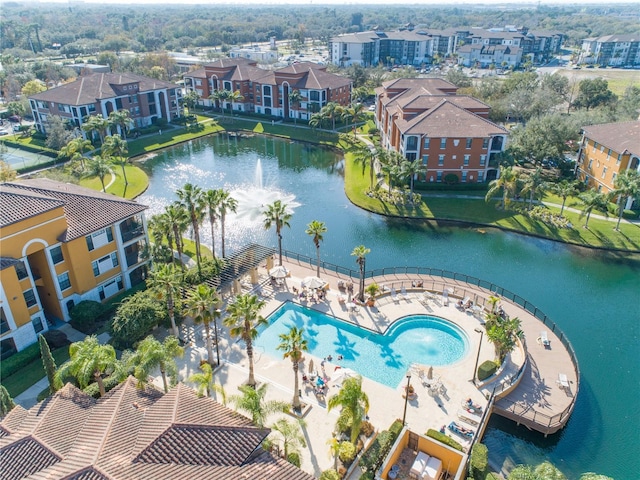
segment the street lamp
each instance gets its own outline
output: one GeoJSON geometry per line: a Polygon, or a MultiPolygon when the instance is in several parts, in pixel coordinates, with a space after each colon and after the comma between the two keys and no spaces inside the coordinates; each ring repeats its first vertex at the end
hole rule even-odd
{"type": "Polygon", "coordinates": [[[402,421],[403,425],[406,425],[406,415],[409,396],[409,390],[411,378],[411,374],[407,374],[406,379],[407,377],[407,384],[405,394],[405,402],[404,406],[403,419],[402,421]]]}
{"type": "Polygon", "coordinates": [[[476,333],[480,333],[480,339],[475,366],[473,372],[473,377],[471,380],[474,384],[475,386],[476,382],[476,378],[477,370],[479,359],[481,348],[483,336],[483,330],[478,328],[473,329],[476,333]]]}
{"type": "Polygon", "coordinates": [[[220,364],[219,343],[218,332],[217,323],[217,319],[221,316],[221,312],[222,313],[220,309],[216,309],[215,311],[214,309],[214,324],[215,340],[216,350],[217,362],[217,366],[221,365],[220,364]]]}

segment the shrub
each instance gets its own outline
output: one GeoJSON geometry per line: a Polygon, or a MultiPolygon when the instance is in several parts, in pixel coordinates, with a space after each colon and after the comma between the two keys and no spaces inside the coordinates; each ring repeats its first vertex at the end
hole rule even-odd
{"type": "Polygon", "coordinates": [[[396,442],[395,441],[402,430],[403,429],[403,425],[401,421],[399,420],[395,420],[390,427],[389,430],[393,437],[393,442],[396,442]]]}
{"type": "Polygon", "coordinates": [[[463,451],[463,447],[457,441],[450,437],[445,434],[433,429],[429,429],[426,434],[426,436],[430,437],[459,451],[463,451]]]}
{"type": "MultiPolygon", "coordinates": [[[[108,392],[112,389],[119,385],[120,381],[115,375],[107,377],[103,380],[105,391],[108,392]]],[[[83,391],[87,394],[95,398],[99,398],[100,394],[99,389],[97,382],[95,382],[88,385],[83,391]]]]}
{"type": "Polygon", "coordinates": [[[319,478],[319,480],[340,480],[340,477],[337,471],[333,469],[331,469],[323,471],[319,478]]]}
{"type": "Polygon", "coordinates": [[[360,433],[364,435],[366,437],[370,437],[374,432],[374,428],[372,424],[368,421],[363,421],[361,424],[360,433]]]}
{"type": "Polygon", "coordinates": [[[59,330],[48,330],[42,334],[51,349],[56,349],[64,346],[70,343],[66,334],[59,330]]]}
{"type": "Polygon", "coordinates": [[[96,328],[96,323],[102,316],[105,312],[104,306],[100,303],[95,301],[85,300],[76,305],[71,309],[70,314],[71,319],[70,324],[76,329],[86,334],[90,334],[94,332],[96,328]]]}
{"type": "Polygon", "coordinates": [[[454,185],[459,183],[459,179],[458,175],[453,173],[448,173],[450,174],[445,175],[443,180],[445,184],[450,185],[454,185]]]}
{"type": "Polygon", "coordinates": [[[348,463],[352,461],[355,457],[356,453],[356,448],[354,444],[348,441],[344,441],[339,444],[338,452],[338,456],[340,460],[344,463],[348,463]]]}
{"type": "Polygon", "coordinates": [[[37,342],[14,354],[0,362],[0,379],[7,377],[15,373],[22,368],[40,358],[40,348],[37,342]]]}
{"type": "Polygon", "coordinates": [[[482,381],[488,378],[494,374],[497,370],[499,365],[495,361],[487,360],[481,364],[478,368],[477,374],[478,380],[482,381]]]}
{"type": "Polygon", "coordinates": [[[470,465],[471,467],[471,473],[476,480],[481,480],[484,478],[485,474],[488,464],[488,450],[485,444],[480,443],[476,443],[473,447],[471,453],[470,465]]]}
{"type": "Polygon", "coordinates": [[[118,308],[114,317],[110,325],[110,331],[112,335],[114,344],[119,349],[131,347],[136,342],[143,339],[160,322],[165,321],[168,316],[164,303],[155,296],[152,291],[147,290],[138,292],[124,300],[118,308]]]}
{"type": "Polygon", "coordinates": [[[290,452],[287,457],[287,461],[292,464],[299,468],[300,468],[301,464],[301,461],[299,453],[295,452],[290,452]]]}

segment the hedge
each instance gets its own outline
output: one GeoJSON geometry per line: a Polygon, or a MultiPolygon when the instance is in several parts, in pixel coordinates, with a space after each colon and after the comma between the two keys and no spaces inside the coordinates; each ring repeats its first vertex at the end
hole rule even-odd
{"type": "MultiPolygon", "coordinates": [[[[114,376],[110,376],[103,379],[105,390],[107,392],[119,385],[120,383],[119,379],[114,376]]],[[[97,382],[94,382],[87,386],[83,391],[87,394],[95,398],[99,398],[100,394],[99,389],[97,382]]]]}
{"type": "Polygon", "coordinates": [[[396,440],[403,427],[402,421],[397,420],[390,426],[389,430],[382,431],[375,439],[367,450],[360,459],[359,466],[363,468],[366,473],[371,473],[376,471],[380,467],[387,455],[390,449],[396,440]]]}
{"type": "Polygon", "coordinates": [[[0,362],[0,378],[8,377],[32,362],[40,358],[40,350],[39,345],[37,342],[16,353],[5,359],[0,362]]]}
{"type": "Polygon", "coordinates": [[[436,440],[457,450],[463,451],[462,445],[452,438],[441,432],[433,429],[429,429],[426,434],[426,436],[430,437],[436,440]]]}
{"type": "Polygon", "coordinates": [[[8,139],[2,140],[5,145],[9,146],[34,153],[36,153],[54,158],[58,157],[58,152],[52,149],[44,147],[40,147],[27,144],[8,139]]]}
{"type": "Polygon", "coordinates": [[[498,365],[495,361],[487,360],[481,364],[478,368],[477,374],[478,380],[482,381],[488,378],[494,374],[498,370],[498,365]]]}

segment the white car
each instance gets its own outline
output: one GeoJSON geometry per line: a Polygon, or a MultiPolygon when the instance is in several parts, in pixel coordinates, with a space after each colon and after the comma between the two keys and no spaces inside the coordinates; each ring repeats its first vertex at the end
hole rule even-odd
{"type": "Polygon", "coordinates": [[[375,105],[371,105],[370,107],[369,105],[368,111],[372,111],[372,112],[376,110],[376,109],[375,105]]]}

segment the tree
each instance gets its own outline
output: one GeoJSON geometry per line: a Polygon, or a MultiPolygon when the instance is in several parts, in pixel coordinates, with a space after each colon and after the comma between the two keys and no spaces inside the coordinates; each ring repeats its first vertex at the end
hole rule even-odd
{"type": "Polygon", "coordinates": [[[308,351],[308,343],[303,337],[305,329],[292,326],[288,333],[279,334],[280,343],[276,348],[283,352],[283,358],[287,358],[291,359],[294,376],[294,391],[292,404],[294,411],[299,411],[301,407],[299,392],[299,378],[298,374],[299,368],[299,364],[303,357],[303,352],[308,351]]]}
{"type": "Polygon", "coordinates": [[[561,208],[560,214],[562,216],[565,205],[567,198],[574,195],[578,192],[576,182],[571,182],[564,180],[558,183],[551,184],[550,188],[552,192],[560,196],[563,200],[561,208]]]}
{"type": "Polygon", "coordinates": [[[199,274],[201,271],[201,260],[200,245],[199,224],[202,218],[202,213],[205,207],[203,192],[200,187],[188,183],[176,192],[181,203],[186,209],[190,219],[194,235],[197,267],[199,274]]]}
{"type": "Polygon", "coordinates": [[[109,158],[105,155],[94,155],[88,163],[88,168],[83,176],[87,178],[98,177],[101,183],[103,192],[106,192],[106,187],[104,182],[105,178],[111,171],[109,167],[109,158]]]}
{"type": "Polygon", "coordinates": [[[321,235],[327,231],[327,229],[324,223],[316,220],[314,220],[308,224],[305,233],[312,236],[316,249],[317,259],[317,276],[320,277],[320,243],[323,239],[323,235],[321,235]]]}
{"type": "Polygon", "coordinates": [[[113,319],[110,324],[110,331],[116,348],[129,348],[136,342],[141,340],[156,326],[165,322],[168,318],[168,313],[166,308],[162,301],[157,296],[153,290],[145,290],[136,293],[123,300],[117,308],[113,319]]]}
{"type": "Polygon", "coordinates": [[[608,203],[606,195],[595,190],[592,189],[579,195],[579,199],[583,202],[584,207],[579,217],[586,216],[584,228],[588,228],[588,223],[591,214],[594,209],[602,212],[606,216],[608,216],[607,205],[608,203]]]}
{"type": "Polygon", "coordinates": [[[16,405],[14,401],[11,397],[9,393],[4,386],[0,384],[0,418],[6,416],[16,405]]]}
{"type": "Polygon", "coordinates": [[[577,97],[573,105],[578,108],[584,108],[588,111],[591,108],[614,103],[617,97],[608,87],[608,81],[602,78],[596,78],[592,79],[585,79],[580,82],[578,88],[579,89],[577,97]]]}
{"type": "Polygon", "coordinates": [[[127,137],[127,133],[132,123],[131,117],[129,111],[125,109],[119,109],[121,110],[112,111],[109,115],[107,120],[109,127],[119,127],[120,132],[125,141],[127,137]]]}
{"type": "Polygon", "coordinates": [[[268,384],[265,383],[257,388],[247,385],[242,385],[237,388],[241,391],[241,395],[236,395],[229,398],[230,402],[234,404],[238,410],[241,410],[249,414],[253,423],[261,428],[265,427],[266,421],[269,416],[274,413],[288,411],[289,405],[285,402],[273,400],[265,400],[268,384]]]}
{"type": "Polygon", "coordinates": [[[336,131],[335,130],[335,126],[336,118],[340,117],[342,111],[342,107],[338,103],[334,102],[329,102],[321,109],[320,113],[327,119],[331,121],[332,125],[332,130],[336,131]]]}
{"type": "Polygon", "coordinates": [[[183,105],[187,107],[189,114],[192,114],[197,104],[200,99],[200,95],[194,90],[189,90],[182,98],[183,105]]]}
{"type": "Polygon", "coordinates": [[[20,117],[20,124],[22,124],[22,117],[25,115],[26,109],[25,105],[21,102],[17,101],[13,101],[8,103],[6,108],[9,115],[16,115],[20,117]]]}
{"type": "Polygon", "coordinates": [[[103,380],[103,375],[113,371],[116,367],[117,362],[115,350],[111,345],[101,345],[95,335],[87,337],[81,341],[72,343],[69,348],[70,359],[60,366],[56,374],[58,381],[62,381],[69,376],[73,376],[77,381],[80,388],[86,388],[91,381],[97,381],[101,398],[106,393],[103,380]]]}
{"type": "Polygon", "coordinates": [[[485,325],[488,340],[494,344],[495,352],[499,362],[503,361],[507,354],[515,348],[516,340],[520,333],[520,326],[521,322],[517,317],[509,318],[503,318],[502,316],[494,314],[488,314],[485,325]]]}
{"type": "Polygon", "coordinates": [[[621,120],[626,119],[632,120],[638,118],[640,114],[640,86],[634,85],[630,85],[625,90],[622,97],[619,100],[617,104],[617,111],[621,120]]]}
{"type": "Polygon", "coordinates": [[[365,271],[366,259],[366,255],[370,254],[370,249],[365,247],[364,245],[360,245],[355,247],[351,253],[351,255],[356,257],[356,262],[358,263],[360,271],[360,281],[359,286],[358,297],[361,302],[365,302],[364,295],[365,271]]]}
{"type": "Polygon", "coordinates": [[[352,124],[353,126],[353,131],[354,139],[356,136],[356,131],[355,124],[361,121],[364,115],[364,110],[365,106],[361,103],[353,103],[348,107],[343,108],[340,113],[340,117],[347,125],[352,124]]]}
{"type": "Polygon", "coordinates": [[[362,164],[363,175],[367,166],[368,166],[370,174],[370,189],[373,189],[374,182],[375,164],[376,159],[379,155],[379,153],[384,151],[384,150],[371,147],[363,143],[358,143],[348,151],[353,155],[353,159],[356,164],[362,164]]]}
{"type": "Polygon", "coordinates": [[[35,80],[31,80],[25,83],[21,90],[22,95],[26,97],[39,93],[43,92],[47,90],[46,84],[40,80],[36,79],[35,80]]]}
{"type": "Polygon", "coordinates": [[[237,211],[237,207],[238,203],[236,199],[232,197],[228,191],[221,189],[219,194],[220,198],[219,197],[218,211],[220,219],[221,225],[221,249],[222,257],[225,258],[225,235],[226,237],[225,229],[226,217],[227,213],[234,213],[237,211]]]}
{"type": "Polygon", "coordinates": [[[529,161],[539,166],[543,160],[553,158],[561,158],[569,149],[568,144],[578,139],[578,130],[570,118],[559,114],[555,114],[532,119],[526,126],[514,130],[507,152],[515,158],[529,161]]]}
{"type": "Polygon", "coordinates": [[[305,422],[301,419],[299,422],[290,422],[283,418],[276,421],[271,427],[272,431],[278,434],[282,439],[284,458],[288,458],[289,453],[298,453],[298,447],[301,446],[306,449],[306,443],[300,427],[305,422]]]}
{"type": "Polygon", "coordinates": [[[150,288],[155,288],[157,297],[166,301],[167,310],[171,323],[173,335],[179,337],[179,332],[175,320],[175,308],[174,299],[182,283],[179,278],[174,265],[166,264],[156,266],[155,270],[152,271],[148,279],[150,288]]]}
{"type": "Polygon", "coordinates": [[[55,150],[59,150],[65,146],[69,141],[73,139],[73,133],[67,129],[66,121],[61,117],[57,115],[52,115],[47,117],[46,139],[45,142],[46,147],[55,150]]]}
{"type": "Polygon", "coordinates": [[[108,121],[100,115],[91,115],[84,118],[84,122],[81,126],[81,128],[84,132],[88,133],[93,137],[95,133],[98,133],[101,143],[103,142],[106,131],[109,125],[108,121]]]}
{"type": "Polygon", "coordinates": [[[218,217],[220,201],[220,196],[223,189],[209,189],[203,193],[203,201],[208,213],[211,235],[211,247],[214,260],[216,258],[215,247],[215,224],[218,217]]]}
{"type": "Polygon", "coordinates": [[[232,91],[228,93],[226,100],[228,100],[229,104],[230,114],[232,114],[233,106],[233,104],[237,102],[241,102],[244,100],[244,96],[242,95],[240,91],[236,90],[237,91],[232,91]]]}
{"type": "Polygon", "coordinates": [[[52,393],[57,391],[61,386],[60,379],[55,377],[56,371],[56,365],[55,360],[52,355],[48,343],[42,334],[37,336],[43,365],[49,384],[49,391],[52,393]]]}
{"type": "Polygon", "coordinates": [[[265,212],[264,213],[264,229],[269,230],[274,225],[276,230],[276,234],[278,239],[279,257],[279,264],[282,265],[282,234],[281,232],[283,227],[290,227],[289,221],[293,215],[288,210],[288,206],[280,201],[282,200],[275,200],[272,204],[268,204],[265,212]]]}
{"type": "Polygon", "coordinates": [[[529,203],[528,208],[530,211],[533,205],[533,201],[537,196],[542,194],[546,187],[546,184],[544,180],[542,175],[542,171],[540,167],[537,167],[534,171],[529,173],[524,178],[523,183],[522,194],[529,194],[529,203]]]}
{"type": "Polygon", "coordinates": [[[453,84],[459,88],[467,88],[472,86],[472,79],[467,75],[463,71],[456,68],[450,68],[445,77],[447,81],[453,84]]]}
{"type": "Polygon", "coordinates": [[[177,384],[178,378],[178,370],[175,358],[184,356],[184,349],[180,346],[179,341],[175,336],[169,335],[161,342],[150,335],[143,340],[138,345],[135,352],[128,359],[129,364],[134,370],[134,376],[138,381],[138,386],[142,386],[147,383],[150,375],[154,369],[158,368],[161,374],[165,393],[169,391],[169,385],[167,379],[167,375],[171,381],[171,385],[177,384]]]}
{"type": "MultiPolygon", "coordinates": [[[[183,255],[183,242],[182,235],[187,230],[190,219],[187,210],[181,203],[177,201],[166,207],[164,215],[166,223],[171,229],[166,233],[173,232],[173,239],[175,243],[179,259],[179,263],[181,270],[184,270],[183,255]]],[[[167,235],[167,239],[170,239],[169,235],[167,235]]]]}
{"type": "Polygon", "coordinates": [[[489,183],[489,189],[485,197],[485,201],[488,202],[493,196],[497,192],[502,189],[503,194],[501,202],[501,208],[505,209],[507,208],[510,197],[514,195],[517,184],[518,174],[510,167],[505,167],[501,169],[501,173],[499,177],[489,183]]]}
{"type": "MultiPolygon", "coordinates": [[[[213,354],[210,327],[211,322],[216,320],[215,310],[220,303],[221,299],[214,288],[209,287],[204,284],[199,284],[194,291],[193,289],[190,293],[187,300],[187,314],[192,317],[196,324],[202,323],[204,325],[206,340],[206,345],[208,357],[208,363],[213,366],[213,354]]],[[[216,335],[215,341],[217,346],[218,341],[217,332],[217,327],[215,327],[216,335]]]]}
{"type": "Polygon", "coordinates": [[[610,193],[610,197],[613,198],[618,197],[617,205],[618,207],[618,218],[615,229],[618,232],[625,206],[625,199],[640,198],[640,173],[636,170],[624,170],[618,175],[616,177],[614,181],[614,190],[610,193]]]}
{"type": "Polygon", "coordinates": [[[102,146],[102,151],[107,157],[111,159],[111,163],[121,167],[125,184],[125,186],[128,186],[128,181],[125,168],[128,164],[128,146],[127,141],[116,135],[112,135],[106,137],[102,146]]]}
{"type": "MultiPolygon", "coordinates": [[[[295,89],[291,91],[290,90],[288,98],[290,106],[295,106],[299,110],[301,102],[303,97],[298,89],[295,89]]],[[[297,120],[299,113],[296,109],[294,115],[294,124],[297,125],[297,120]]]]}
{"type": "Polygon", "coordinates": [[[83,169],[85,168],[84,161],[84,152],[87,152],[93,149],[92,141],[82,138],[74,138],[69,141],[64,147],[60,149],[59,153],[58,158],[67,158],[72,161],[80,160],[81,168],[83,169]]]}
{"type": "Polygon", "coordinates": [[[242,294],[235,297],[235,300],[226,307],[228,315],[223,321],[224,325],[230,328],[230,334],[235,337],[240,337],[245,344],[247,355],[249,362],[249,377],[247,383],[250,387],[255,387],[256,383],[254,375],[253,342],[258,336],[260,326],[268,324],[267,320],[260,314],[260,310],[265,306],[265,302],[259,299],[257,295],[246,294],[242,294]]]}
{"type": "Polygon", "coordinates": [[[419,159],[415,159],[417,160],[411,161],[407,160],[402,162],[399,174],[401,177],[408,178],[410,185],[411,203],[413,203],[414,184],[415,178],[418,174],[424,170],[424,167],[419,159]]]}
{"type": "Polygon", "coordinates": [[[224,101],[229,98],[230,91],[224,90],[216,90],[209,96],[209,100],[211,100],[218,104],[221,111],[223,119],[224,117],[224,101]]]}
{"type": "MultiPolygon", "coordinates": [[[[6,182],[10,182],[16,179],[17,173],[11,166],[11,165],[3,160],[0,160],[0,183],[6,182]]],[[[1,144],[0,148],[4,147],[4,144],[1,144]]]]}
{"type": "Polygon", "coordinates": [[[340,416],[337,423],[345,424],[350,426],[351,430],[350,438],[352,443],[355,443],[359,434],[362,421],[368,412],[369,408],[369,400],[367,395],[362,389],[362,376],[347,378],[344,382],[342,387],[338,393],[328,399],[327,407],[329,411],[334,408],[341,407],[340,416]]]}

